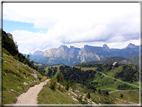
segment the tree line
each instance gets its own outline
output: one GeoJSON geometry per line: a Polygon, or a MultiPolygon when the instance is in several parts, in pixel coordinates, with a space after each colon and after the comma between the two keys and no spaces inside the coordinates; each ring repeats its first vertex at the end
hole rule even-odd
{"type": "Polygon", "coordinates": [[[17,43],[13,41],[13,40],[9,38],[5,31],[2,30],[2,46],[3,50],[2,48],[3,53],[5,53],[11,56],[12,56],[17,60],[23,63],[28,65],[30,67],[36,70],[41,73],[38,68],[39,67],[34,65],[34,61],[30,61],[29,57],[31,56],[29,55],[27,55],[27,57],[22,54],[18,51],[18,47],[17,43]]]}

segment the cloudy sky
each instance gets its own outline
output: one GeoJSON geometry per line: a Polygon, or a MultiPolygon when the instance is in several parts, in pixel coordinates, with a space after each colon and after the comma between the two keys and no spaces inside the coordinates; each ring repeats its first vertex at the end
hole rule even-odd
{"type": "Polygon", "coordinates": [[[73,46],[81,48],[85,45],[98,46],[103,46],[103,44],[107,44],[111,48],[125,48],[130,42],[136,45],[140,45],[140,3],[3,3],[3,31],[10,32],[13,36],[15,41],[17,42],[19,51],[23,53],[32,53],[37,50],[41,50],[43,51],[52,48],[57,48],[61,45],[67,45],[68,47],[73,46]]]}

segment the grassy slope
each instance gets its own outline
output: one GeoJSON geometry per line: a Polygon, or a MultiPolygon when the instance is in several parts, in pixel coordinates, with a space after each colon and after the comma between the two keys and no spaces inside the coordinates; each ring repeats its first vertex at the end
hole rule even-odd
{"type": "MultiPolygon", "coordinates": [[[[102,95],[98,93],[98,92],[97,90],[95,94],[93,91],[94,90],[88,89],[87,88],[85,85],[84,87],[80,84],[78,83],[73,84],[71,87],[73,88],[74,86],[74,90],[78,90],[79,88],[80,92],[79,93],[75,93],[79,95],[83,94],[87,94],[89,91],[90,93],[92,97],[91,97],[94,102],[104,104],[108,97],[108,100],[111,100],[113,103],[118,104],[127,104],[127,103],[114,99],[115,95],[115,93],[111,93],[111,95],[107,96],[102,95]]],[[[95,88],[110,92],[118,90],[117,89],[118,85],[120,85],[125,84],[121,82],[111,78],[106,77],[102,75],[100,75],[97,73],[96,72],[93,82],[98,82],[103,84],[98,84],[101,85],[95,88]]],[[[126,96],[122,99],[125,100],[126,100],[138,103],[139,100],[138,99],[139,94],[137,92],[133,94],[135,95],[133,96],[137,96],[137,98],[132,98],[131,94],[129,95],[130,94],[126,94],[124,93],[128,93],[127,91],[123,92],[124,91],[119,91],[119,94],[117,96],[118,99],[120,95],[122,92],[125,95],[127,95],[127,99],[126,96]]],[[[120,72],[122,70],[122,66],[120,66],[116,68],[113,70],[111,70],[105,73],[108,75],[114,77],[114,76],[116,72],[120,72]]],[[[95,70],[98,68],[96,67],[81,67],[82,72],[83,71],[90,70],[95,70]]],[[[138,82],[133,83],[136,85],[138,85],[138,82]]],[[[75,66],[78,68],[81,68],[79,67],[75,66]]],[[[134,86],[133,88],[135,88],[134,86]]]]}
{"type": "Polygon", "coordinates": [[[75,101],[71,98],[72,97],[68,95],[64,92],[59,91],[58,89],[55,91],[53,91],[53,90],[49,88],[49,84],[47,83],[43,88],[38,95],[38,104],[78,104],[80,103],[75,101]]]}
{"type": "Polygon", "coordinates": [[[136,103],[139,103],[139,91],[118,91],[110,94],[113,96],[117,96],[116,97],[122,100],[128,101],[136,103]],[[123,98],[120,97],[121,94],[123,94],[123,98]]]}
{"type": "MultiPolygon", "coordinates": [[[[57,68],[57,72],[54,76],[54,79],[60,71],[59,68],[61,66],[56,66],[57,68]]],[[[45,68],[45,73],[43,74],[47,75],[48,73],[48,68],[50,68],[52,67],[50,66],[45,68]]],[[[52,71],[53,73],[54,71],[55,70],[51,69],[52,71]]]]}
{"type": "Polygon", "coordinates": [[[40,82],[45,80],[43,77],[41,81],[40,81],[31,75],[32,74],[34,74],[33,70],[34,71],[35,71],[37,75],[42,77],[42,75],[38,72],[33,69],[32,70],[29,66],[25,65],[22,63],[14,59],[13,56],[10,56],[4,53],[3,54],[3,58],[4,58],[2,62],[3,66],[3,74],[2,72],[3,76],[3,104],[11,104],[16,103],[17,99],[16,97],[17,97],[21,94],[27,91],[30,87],[36,85],[34,84],[39,84],[40,82]],[[25,85],[22,83],[26,82],[29,85],[25,85]]]}
{"type": "MultiPolygon", "coordinates": [[[[89,91],[91,95],[91,99],[98,104],[101,103],[101,104],[105,104],[105,101],[110,100],[115,104],[127,104],[129,103],[125,103],[125,102],[114,99],[115,96],[120,99],[126,101],[130,101],[135,103],[139,103],[139,95],[138,91],[119,91],[109,94],[111,95],[99,94],[99,93],[97,90],[94,94],[93,90],[89,89],[88,90],[86,86],[83,87],[81,84],[77,83],[76,83],[71,86],[74,87],[75,90],[80,90],[80,92],[75,94],[79,95],[86,94],[87,94],[89,91]],[[120,94],[123,94],[123,98],[120,97],[120,94]]],[[[114,90],[112,89],[107,89],[110,90],[114,90]]],[[[103,89],[102,90],[103,92],[103,89]]]]}
{"type": "Polygon", "coordinates": [[[134,55],[127,58],[132,61],[132,64],[139,65],[139,55],[134,55]]]}
{"type": "MultiPolygon", "coordinates": [[[[123,68],[123,65],[118,66],[120,67],[115,67],[113,70],[107,71],[104,70],[103,73],[111,77],[114,77],[117,72],[121,72],[123,68]]],[[[94,82],[97,81],[105,83],[104,84],[109,81],[112,82],[113,82],[113,86],[114,84],[114,79],[113,79],[106,77],[102,76],[104,75],[99,76],[98,74],[94,74],[97,75],[95,77],[97,78],[94,78],[94,82]]],[[[80,69],[84,71],[89,70],[95,70],[98,68],[96,67],[81,67],[82,68],[80,69]]],[[[130,83],[138,86],[139,86],[139,82],[132,82],[134,83],[130,83]]],[[[136,69],[136,66],[132,65],[129,66],[132,66],[132,69],[136,69]]],[[[81,68],[80,67],[76,66],[77,68],[81,68]]],[[[120,83],[121,85],[121,82],[117,82],[120,83]]],[[[98,72],[99,72],[99,71],[98,70],[98,72]]],[[[120,78],[120,80],[121,80],[121,79],[120,78]]],[[[107,85],[108,85],[108,84],[107,83],[107,85]]],[[[135,88],[135,87],[134,86],[134,88],[135,88]]]]}
{"type": "MultiPolygon", "coordinates": [[[[123,65],[118,66],[120,67],[115,67],[115,68],[109,71],[103,73],[109,76],[114,77],[115,76],[117,72],[121,72],[123,68],[123,65]]],[[[136,70],[136,68],[139,72],[139,69],[135,67],[137,66],[134,65],[127,65],[133,67],[130,69],[136,70]]],[[[139,86],[139,82],[132,82],[134,83],[130,83],[138,86],[139,86]]],[[[121,78],[116,78],[119,79],[121,80],[121,78]]],[[[129,72],[129,71],[128,70],[128,72],[129,72]]]]}
{"type": "MultiPolygon", "coordinates": [[[[106,77],[102,75],[99,76],[97,72],[93,81],[93,82],[97,82],[102,83],[99,87],[95,87],[98,89],[104,90],[109,92],[117,90],[118,85],[122,85],[125,84],[121,82],[116,80],[116,82],[114,79],[106,77]]],[[[118,98],[127,101],[125,100],[131,101],[137,103],[139,102],[139,95],[138,91],[120,91],[116,92],[110,94],[112,95],[109,96],[114,97],[116,96],[118,98]],[[120,94],[123,94],[124,96],[124,98],[120,98],[120,94]]],[[[102,98],[104,97],[96,93],[91,92],[92,100],[93,98],[94,102],[98,103],[102,103],[104,98],[102,98]],[[103,100],[99,100],[98,96],[99,97],[101,97],[99,98],[103,100]]],[[[115,72],[120,72],[122,70],[122,66],[120,66],[118,67],[113,70],[111,70],[107,72],[105,72],[105,74],[110,76],[115,77],[113,76],[117,73],[115,72]]],[[[81,70],[85,70],[84,71],[88,70],[92,70],[94,69],[95,71],[96,67],[92,68],[94,67],[81,67],[81,70]]],[[[128,104],[126,103],[118,100],[114,100],[114,103],[117,104],[128,104]]],[[[135,83],[131,83],[138,86],[139,84],[139,82],[133,82],[135,83]]],[[[81,87],[80,91],[81,90],[86,90],[86,88],[81,87]]],[[[135,66],[131,65],[134,66],[131,68],[135,69],[135,66]]],[[[135,87],[131,86],[134,88],[137,88],[135,87]]],[[[128,90],[130,89],[125,89],[128,90]]],[[[78,88],[79,90],[79,87],[78,88]]]]}

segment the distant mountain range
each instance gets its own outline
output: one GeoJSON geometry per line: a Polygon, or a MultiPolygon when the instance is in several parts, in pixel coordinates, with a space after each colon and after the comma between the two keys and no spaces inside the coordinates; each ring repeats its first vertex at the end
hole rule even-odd
{"type": "Polygon", "coordinates": [[[34,53],[30,55],[30,60],[32,60],[36,62],[50,64],[48,65],[63,63],[70,66],[73,65],[80,63],[91,61],[98,61],[104,58],[113,56],[124,57],[126,58],[131,56],[134,55],[139,55],[139,46],[133,45],[135,44],[130,43],[126,48],[120,49],[111,49],[105,44],[104,43],[103,47],[93,46],[85,45],[84,48],[77,48],[73,46],[70,46],[70,48],[64,45],[62,45],[58,48],[53,48],[48,50],[44,52],[39,50],[34,52],[34,53]]]}
{"type": "Polygon", "coordinates": [[[91,61],[83,63],[80,63],[76,65],[76,66],[88,64],[106,64],[110,63],[111,64],[115,62],[117,62],[123,64],[131,64],[139,66],[139,55],[135,55],[131,56],[127,58],[115,56],[109,57],[107,57],[99,61],[91,61]]]}

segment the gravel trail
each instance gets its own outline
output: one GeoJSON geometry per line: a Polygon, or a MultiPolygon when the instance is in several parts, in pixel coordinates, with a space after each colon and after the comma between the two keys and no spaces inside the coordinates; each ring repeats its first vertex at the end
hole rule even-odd
{"type": "Polygon", "coordinates": [[[37,104],[38,103],[37,99],[39,91],[40,92],[43,87],[43,85],[45,85],[50,79],[45,80],[47,81],[42,82],[38,85],[36,85],[33,87],[29,88],[29,90],[25,93],[24,93],[19,96],[18,96],[16,104],[13,105],[22,104],[37,104]]]}

